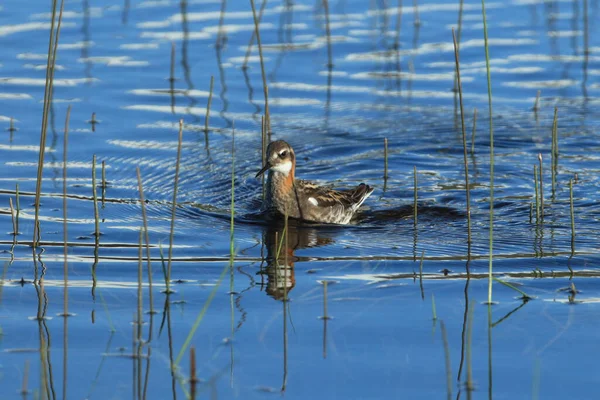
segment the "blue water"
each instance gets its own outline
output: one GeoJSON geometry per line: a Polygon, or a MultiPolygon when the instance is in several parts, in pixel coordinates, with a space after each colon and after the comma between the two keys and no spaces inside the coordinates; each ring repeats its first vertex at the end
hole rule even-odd
{"type": "Polygon", "coordinates": [[[599,378],[593,366],[597,320],[598,156],[600,50],[597,1],[542,2],[536,0],[486,3],[492,82],[495,161],[494,274],[536,299],[524,303],[517,292],[495,281],[490,315],[486,304],[488,288],[490,148],[487,87],[480,2],[437,1],[403,2],[399,28],[397,2],[333,1],[328,4],[332,58],[329,62],[324,3],[301,0],[266,4],[260,28],[273,138],[289,141],[298,156],[298,177],[347,189],[363,181],[376,188],[354,224],[347,227],[292,224],[275,264],[283,228],[257,219],[262,184],[253,177],[261,166],[261,117],[265,111],[261,68],[255,44],[246,70],[241,67],[254,27],[249,1],[136,2],[119,4],[67,3],[60,34],[40,207],[41,241],[34,264],[32,249],[35,189],[50,17],[48,3],[8,1],[0,4],[0,164],[0,392],[9,399],[20,395],[25,375],[29,398],[74,398],[182,398],[190,394],[189,344],[196,348],[197,396],[247,399],[283,395],[289,398],[443,398],[468,398],[467,381],[474,385],[475,398],[594,398],[599,378]],[[140,168],[148,210],[154,301],[150,306],[147,264],[143,262],[142,294],[144,326],[137,341],[139,232],[142,222],[136,171],[140,168]],[[472,206],[472,246],[468,249],[461,121],[455,78],[451,27],[458,29],[472,206]],[[159,245],[167,258],[179,123],[184,122],[172,265],[173,294],[166,297],[159,245]],[[70,105],[67,176],[69,312],[77,314],[66,319],[58,315],[64,311],[62,162],[65,116],[70,105]],[[96,154],[98,182],[104,160],[108,184],[99,207],[101,237],[95,243],[91,169],[96,154]],[[533,170],[540,153],[543,158],[544,220],[535,218],[533,170]],[[558,159],[555,191],[551,184],[551,135],[555,106],[558,110],[558,159]],[[231,160],[235,159],[234,261],[230,269],[231,160]],[[16,204],[16,183],[20,189],[19,233],[14,244],[9,198],[16,204]],[[413,166],[418,170],[418,225],[413,222],[413,166]],[[214,82],[208,134],[203,133],[211,78],[214,82]],[[572,241],[569,187],[572,178],[576,235],[572,241]],[[389,178],[384,181],[383,138],[389,141],[389,178]],[[327,312],[331,319],[324,319],[324,280],[328,281],[327,312]],[[474,152],[470,151],[475,107],[477,111],[474,152]],[[471,345],[467,339],[469,310],[473,310],[471,345]],[[472,381],[468,377],[467,348],[471,351],[472,381]],[[172,375],[171,364],[182,354],[172,375]]]}

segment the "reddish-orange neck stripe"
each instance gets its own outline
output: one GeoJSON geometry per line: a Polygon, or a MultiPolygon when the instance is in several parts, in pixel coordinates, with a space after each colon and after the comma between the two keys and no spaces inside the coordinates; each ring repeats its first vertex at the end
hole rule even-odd
{"type": "Polygon", "coordinates": [[[292,190],[294,185],[295,175],[295,160],[292,160],[292,166],[290,171],[284,181],[284,184],[286,188],[286,191],[292,190]]]}

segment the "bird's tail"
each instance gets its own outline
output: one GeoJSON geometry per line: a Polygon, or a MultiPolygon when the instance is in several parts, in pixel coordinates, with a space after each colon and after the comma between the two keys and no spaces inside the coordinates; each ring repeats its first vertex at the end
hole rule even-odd
{"type": "Polygon", "coordinates": [[[357,186],[353,195],[355,202],[353,205],[353,209],[355,210],[359,208],[364,202],[372,193],[375,189],[364,183],[361,183],[361,184],[357,186]]]}

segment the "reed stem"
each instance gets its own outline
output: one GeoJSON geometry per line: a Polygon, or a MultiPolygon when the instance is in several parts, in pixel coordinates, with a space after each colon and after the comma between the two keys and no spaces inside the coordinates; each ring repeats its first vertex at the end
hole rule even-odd
{"type": "Polygon", "coordinates": [[[467,154],[467,150],[466,129],[465,125],[463,101],[460,71],[460,65],[459,52],[456,38],[454,28],[452,28],[452,32],[454,48],[456,71],[456,76],[459,95],[460,109],[462,131],[464,171],[465,175],[466,202],[467,220],[468,245],[472,242],[471,237],[471,216],[469,174],[467,154]]]}
{"type": "MultiPolygon", "coordinates": [[[[175,79],[175,63],[176,57],[175,53],[176,49],[176,45],[175,42],[171,42],[170,61],[170,71],[169,80],[171,84],[174,83],[175,79]]],[[[172,96],[175,93],[171,93],[172,96]]]]}
{"type": "Polygon", "coordinates": [[[205,119],[205,126],[204,130],[205,134],[208,134],[209,128],[209,124],[210,110],[212,102],[213,91],[214,85],[214,76],[211,75],[210,85],[209,90],[209,95],[208,99],[207,104],[205,119]]]}
{"type": "Polygon", "coordinates": [[[552,132],[552,139],[551,162],[551,168],[552,190],[552,201],[555,197],[556,181],[558,161],[558,141],[557,130],[558,108],[555,106],[554,113],[552,132]]]}
{"type": "MultiPolygon", "coordinates": [[[[256,37],[256,31],[253,31],[252,34],[251,38],[247,47],[246,53],[244,58],[244,62],[242,66],[242,70],[244,70],[248,68],[247,64],[249,59],[253,44],[256,37]]],[[[259,25],[261,21],[266,6],[268,1],[267,0],[263,0],[259,12],[258,19],[259,25]]]]}
{"type": "Polygon", "coordinates": [[[446,328],[444,322],[445,321],[441,321],[441,330],[442,338],[444,349],[445,360],[446,378],[447,396],[447,400],[452,400],[452,382],[451,365],[451,361],[448,341],[446,328]]]}
{"type": "Polygon", "coordinates": [[[96,132],[95,131],[96,124],[99,122],[96,119],[96,112],[92,112],[91,118],[89,122],[90,123],[92,128],[92,132],[96,132]]]}
{"type": "Polygon", "coordinates": [[[571,228],[571,235],[573,239],[576,235],[575,228],[574,209],[573,190],[573,180],[571,179],[569,180],[569,184],[570,208],[571,228]]]}
{"type": "Polygon", "coordinates": [[[474,308],[472,303],[469,308],[467,319],[467,335],[466,355],[467,373],[467,377],[465,385],[467,392],[467,399],[471,399],[471,394],[475,389],[473,377],[472,364],[472,346],[473,318],[474,308]]]}
{"type": "Polygon", "coordinates": [[[436,321],[437,319],[436,305],[435,301],[435,297],[433,293],[432,294],[432,317],[433,321],[436,321]]]}
{"type": "Polygon", "coordinates": [[[424,299],[424,295],[423,276],[423,271],[424,255],[425,251],[423,251],[421,257],[419,268],[419,280],[421,295],[423,301],[424,299]]]}
{"type": "Polygon", "coordinates": [[[417,172],[416,167],[415,165],[413,170],[414,180],[414,201],[413,208],[414,224],[415,228],[417,226],[418,218],[418,191],[417,172]]]}
{"type": "Polygon", "coordinates": [[[263,87],[265,106],[265,115],[267,132],[271,132],[270,114],[269,110],[268,95],[268,89],[262,51],[262,47],[259,28],[259,22],[256,13],[255,5],[254,0],[250,0],[253,16],[255,28],[255,32],[256,36],[259,53],[260,62],[261,68],[261,72],[263,83],[263,87]]]}
{"type": "Polygon", "coordinates": [[[22,384],[20,393],[25,399],[28,393],[29,393],[28,389],[29,369],[29,360],[25,360],[22,384]]]}
{"type": "MultiPolygon", "coordinates": [[[[216,283],[197,316],[175,360],[171,365],[174,370],[181,360],[185,351],[190,344],[211,303],[215,296],[220,285],[224,278],[226,273],[232,269],[235,259],[235,251],[233,239],[234,237],[234,211],[235,199],[234,195],[235,181],[235,176],[234,171],[235,165],[234,160],[235,154],[232,150],[232,191],[230,229],[230,254],[229,265],[224,267],[216,283]]],[[[234,132],[233,130],[232,137],[232,149],[234,149],[234,132]]]]}
{"type": "Polygon", "coordinates": [[[235,249],[234,242],[235,224],[234,226],[235,210],[235,123],[233,123],[232,128],[232,139],[231,150],[232,154],[231,177],[231,184],[230,223],[230,268],[233,269],[235,249]]]}
{"type": "Polygon", "coordinates": [[[539,166],[539,174],[540,196],[540,217],[543,222],[544,216],[544,201],[543,180],[543,161],[542,154],[540,153],[538,154],[539,166]]]}
{"type": "Polygon", "coordinates": [[[155,313],[153,306],[153,277],[151,264],[150,245],[148,226],[145,199],[140,169],[138,166],[136,170],[140,200],[145,239],[146,246],[147,268],[148,275],[149,297],[150,314],[155,313]]]}
{"type": "Polygon", "coordinates": [[[166,287],[165,293],[168,294],[172,293],[170,288],[171,278],[172,260],[173,248],[174,234],[176,215],[178,184],[180,165],[182,143],[183,131],[183,119],[179,119],[179,125],[178,142],[176,164],[174,183],[173,197],[172,201],[171,218],[169,241],[166,287]]]}
{"type": "Polygon", "coordinates": [[[16,193],[15,197],[16,201],[16,213],[15,217],[16,229],[17,234],[19,234],[19,217],[21,208],[20,207],[20,200],[19,189],[19,185],[20,184],[16,183],[16,193]]]}
{"type": "Polygon", "coordinates": [[[328,60],[328,62],[327,67],[330,72],[332,70],[334,66],[332,60],[332,55],[331,36],[329,16],[329,9],[328,0],[323,0],[323,5],[325,13],[326,27],[327,46],[328,60]]]}
{"type": "Polygon", "coordinates": [[[413,0],[413,7],[414,21],[414,25],[416,26],[420,26],[421,24],[418,7],[418,0],[413,0]]]}
{"type": "Polygon", "coordinates": [[[538,178],[537,165],[534,164],[533,172],[534,176],[535,195],[536,213],[536,223],[540,222],[539,221],[540,215],[539,189],[538,182],[538,178]]]}
{"type": "Polygon", "coordinates": [[[139,233],[138,250],[137,286],[137,343],[141,345],[142,331],[142,321],[143,299],[142,283],[143,259],[143,236],[144,232],[143,227],[140,227],[139,233]]]}
{"type": "Polygon", "coordinates": [[[63,0],[60,7],[59,16],[56,29],[56,37],[54,32],[56,16],[56,0],[53,4],[51,19],[47,58],[45,87],[39,149],[37,175],[36,182],[35,203],[34,230],[32,244],[34,253],[37,245],[36,238],[40,236],[39,229],[39,212],[45,153],[47,130],[49,110],[52,102],[53,88],[53,83],[57,51],[61,28],[62,18],[64,7],[64,0],[63,0]]]}
{"type": "Polygon", "coordinates": [[[487,84],[488,90],[489,121],[490,139],[490,195],[489,199],[490,203],[489,208],[489,252],[488,275],[488,304],[492,304],[492,291],[493,255],[493,235],[494,213],[494,144],[493,121],[492,94],[489,51],[487,25],[485,6],[485,0],[482,0],[482,9],[483,25],[484,41],[486,65],[487,84]]]}
{"type": "Polygon", "coordinates": [[[63,272],[64,285],[63,308],[63,315],[65,318],[69,316],[68,309],[68,239],[67,206],[67,164],[68,156],[67,158],[69,126],[70,119],[71,106],[69,105],[67,109],[64,132],[63,151],[63,255],[64,259],[63,272]]]}
{"type": "Polygon", "coordinates": [[[472,157],[474,155],[475,147],[476,126],[477,118],[477,108],[474,109],[473,119],[473,123],[471,141],[471,153],[472,157]]]}
{"type": "Polygon", "coordinates": [[[197,374],[196,369],[196,357],[195,346],[190,346],[190,377],[189,381],[190,385],[190,396],[192,400],[196,400],[196,386],[198,382],[197,374]]]}
{"type": "Polygon", "coordinates": [[[95,237],[98,239],[100,235],[99,224],[99,216],[98,203],[97,194],[96,187],[97,189],[96,180],[96,156],[94,153],[92,164],[92,187],[93,195],[94,217],[95,226],[94,233],[95,237]]]}
{"type": "Polygon", "coordinates": [[[537,112],[539,109],[539,103],[541,91],[539,90],[538,89],[536,96],[535,102],[534,105],[533,110],[537,112]]]}
{"type": "Polygon", "coordinates": [[[388,176],[388,139],[386,138],[384,138],[384,180],[386,180],[387,182],[388,176]]]}
{"type": "Polygon", "coordinates": [[[106,189],[107,185],[106,180],[106,164],[104,159],[101,164],[101,187],[102,191],[101,192],[102,196],[101,199],[103,207],[104,207],[105,201],[106,189]]]}
{"type": "Polygon", "coordinates": [[[324,312],[323,319],[325,319],[325,320],[329,319],[328,313],[328,309],[327,305],[328,301],[328,281],[324,279],[323,284],[323,314],[324,312]]]}
{"type": "MultiPolygon", "coordinates": [[[[262,166],[266,165],[266,159],[267,139],[265,121],[264,114],[261,118],[261,140],[262,166]]],[[[263,202],[266,197],[265,174],[261,175],[262,192],[262,196],[263,202]]],[[[266,3],[266,0],[263,1],[266,3]]]]}
{"type": "Polygon", "coordinates": [[[10,211],[12,221],[13,229],[13,237],[14,237],[13,241],[16,240],[16,237],[18,233],[17,231],[16,224],[15,214],[13,206],[12,198],[9,197],[9,201],[10,211]]]}

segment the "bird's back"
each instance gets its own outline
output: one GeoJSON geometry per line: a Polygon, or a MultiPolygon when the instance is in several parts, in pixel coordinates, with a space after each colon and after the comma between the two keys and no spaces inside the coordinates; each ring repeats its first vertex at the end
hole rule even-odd
{"type": "Polygon", "coordinates": [[[298,194],[298,203],[302,212],[302,218],[310,221],[343,224],[347,224],[357,210],[370,195],[374,190],[368,185],[362,183],[355,188],[347,191],[340,191],[329,188],[316,185],[307,181],[296,180],[296,190],[298,194]]]}

